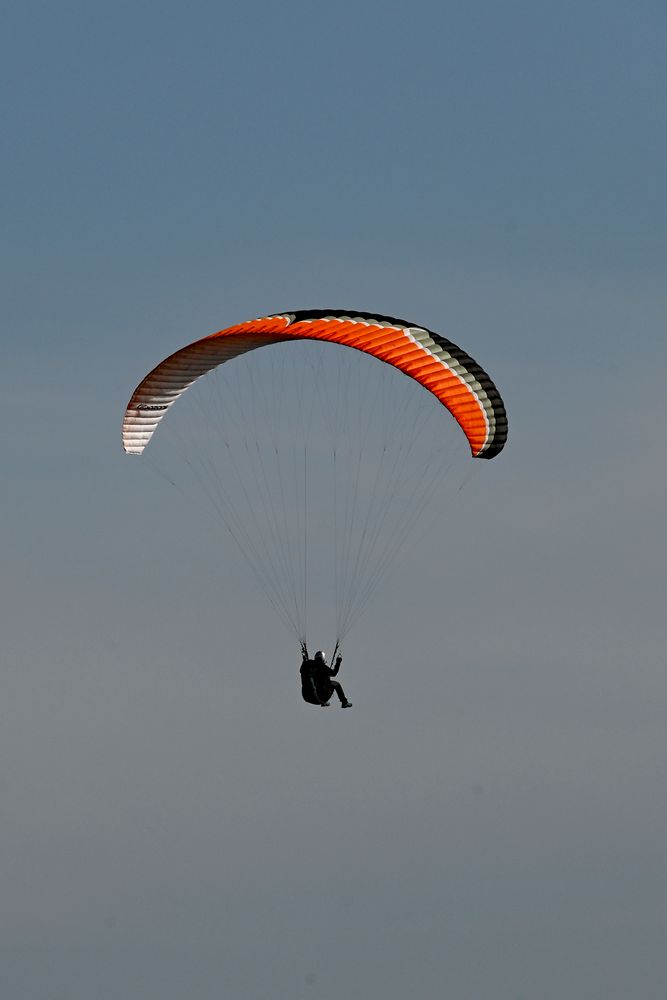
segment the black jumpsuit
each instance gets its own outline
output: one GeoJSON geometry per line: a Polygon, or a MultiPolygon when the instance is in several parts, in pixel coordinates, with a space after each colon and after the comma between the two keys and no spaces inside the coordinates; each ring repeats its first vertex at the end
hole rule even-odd
{"type": "Polygon", "coordinates": [[[300,670],[302,689],[302,695],[305,701],[311,704],[321,705],[327,703],[335,692],[342,704],[347,704],[347,699],[340,682],[332,679],[338,674],[340,666],[339,660],[333,668],[329,667],[324,660],[303,659],[300,670]]]}

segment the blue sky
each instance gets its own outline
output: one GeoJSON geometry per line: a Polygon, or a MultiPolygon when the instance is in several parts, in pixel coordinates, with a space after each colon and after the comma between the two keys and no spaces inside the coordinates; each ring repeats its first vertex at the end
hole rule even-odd
{"type": "Polygon", "coordinates": [[[262,998],[469,997],[616,1000],[664,997],[665,801],[664,474],[666,78],[667,14],[659,3],[285,3],[8,4],[0,33],[2,97],[3,453],[2,611],[0,984],[12,998],[262,998]],[[294,650],[231,547],[212,547],[199,519],[157,492],[120,451],[119,424],[131,388],[159,359],[194,338],[264,312],[312,306],[352,307],[405,316],[459,342],[493,374],[507,403],[511,437],[505,452],[475,477],[445,548],[417,541],[349,641],[343,670],[355,709],[325,716],[299,702],[294,650]]]}

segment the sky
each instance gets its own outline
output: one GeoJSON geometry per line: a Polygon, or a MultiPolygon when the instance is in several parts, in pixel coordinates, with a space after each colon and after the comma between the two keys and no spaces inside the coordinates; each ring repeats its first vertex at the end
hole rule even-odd
{"type": "Polygon", "coordinates": [[[0,33],[3,153],[0,164],[3,331],[0,732],[0,986],[14,1000],[100,1000],[405,998],[476,1000],[663,1000],[667,978],[664,594],[666,309],[667,12],[658,2],[358,2],[10,3],[0,33]],[[510,431],[506,451],[475,474],[461,504],[442,507],[442,533],[416,536],[347,641],[342,674],[353,710],[320,712],[299,699],[297,651],[229,540],[212,540],[204,520],[156,484],[120,449],[121,414],[138,379],[172,350],[234,322],[290,308],[353,308],[406,317],[460,343],[492,374],[506,401],[510,431]]]}

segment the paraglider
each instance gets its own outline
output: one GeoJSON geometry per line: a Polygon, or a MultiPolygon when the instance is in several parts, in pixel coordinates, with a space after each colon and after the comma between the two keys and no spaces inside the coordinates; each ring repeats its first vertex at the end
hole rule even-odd
{"type": "MultiPolygon", "coordinates": [[[[167,419],[159,438],[170,443],[162,475],[172,483],[179,459],[183,464],[183,483],[203,492],[240,548],[271,605],[305,650],[309,611],[335,605],[335,652],[368,604],[400,548],[449,473],[451,453],[461,449],[456,437],[466,443],[473,458],[492,459],[502,451],[508,435],[504,403],[493,381],[473,358],[452,342],[427,328],[388,316],[351,310],[305,310],[278,313],[230,326],[188,345],[163,360],[137,385],[123,419],[123,448],[130,455],[142,455],[175,403],[182,414],[167,419]],[[322,596],[324,560],[332,564],[333,602],[322,596]],[[182,398],[188,388],[201,381],[202,388],[187,394],[193,409],[186,419],[182,398]],[[449,441],[449,425],[457,427],[449,441]]],[[[325,667],[307,668],[303,687],[320,705],[329,701],[318,694],[335,692],[345,707],[349,704],[335,678],[340,662],[331,668],[325,667]]]]}
{"type": "Polygon", "coordinates": [[[311,704],[315,704],[325,707],[329,707],[331,698],[335,692],[342,708],[352,707],[344,692],[341,684],[335,679],[339,671],[342,661],[342,656],[338,655],[335,660],[333,668],[328,665],[322,651],[317,651],[311,661],[307,652],[304,648],[302,652],[302,663],[300,669],[303,700],[311,704]]]}

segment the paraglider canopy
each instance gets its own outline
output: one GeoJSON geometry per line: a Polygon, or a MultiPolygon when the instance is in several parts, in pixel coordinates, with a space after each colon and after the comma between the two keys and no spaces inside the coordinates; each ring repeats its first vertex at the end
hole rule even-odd
{"type": "MultiPolygon", "coordinates": [[[[186,395],[193,409],[182,401],[157,438],[170,444],[156,468],[168,481],[204,494],[241,549],[272,606],[306,650],[306,629],[314,582],[329,576],[335,593],[335,651],[368,604],[398,550],[436,492],[443,503],[442,483],[450,468],[452,436],[468,445],[468,456],[490,460],[501,452],[508,436],[504,403],[492,379],[468,353],[446,338],[419,325],[383,315],[353,310],[303,310],[282,312],[230,326],[186,346],[163,360],[139,383],[128,404],[123,421],[123,447],[128,454],[142,455],[169,411],[194,383],[204,383],[186,395]],[[179,480],[175,466],[181,459],[183,478],[179,480]]],[[[156,455],[152,444],[147,456],[149,464],[156,455]]]]}
{"type": "Polygon", "coordinates": [[[354,348],[394,366],[432,392],[456,419],[468,439],[473,456],[490,459],[502,451],[507,437],[507,419],[500,394],[486,372],[466,353],[450,341],[425,328],[386,316],[333,310],[312,310],[282,313],[232,326],[193,343],[167,358],[140,383],[128,404],[123,425],[123,443],[126,453],[141,454],[167,410],[193,382],[222,363],[264,345],[292,339],[322,340],[354,348]]]}

